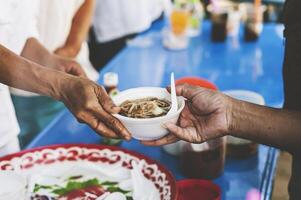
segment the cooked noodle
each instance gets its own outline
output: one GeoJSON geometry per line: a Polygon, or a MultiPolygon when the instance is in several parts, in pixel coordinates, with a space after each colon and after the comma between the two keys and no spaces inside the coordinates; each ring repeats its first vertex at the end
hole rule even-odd
{"type": "Polygon", "coordinates": [[[166,115],[169,110],[170,110],[171,104],[169,101],[152,97],[148,97],[150,98],[146,98],[134,100],[128,100],[124,102],[120,105],[121,109],[121,110],[120,114],[127,117],[134,118],[151,118],[158,117],[166,115]]]}

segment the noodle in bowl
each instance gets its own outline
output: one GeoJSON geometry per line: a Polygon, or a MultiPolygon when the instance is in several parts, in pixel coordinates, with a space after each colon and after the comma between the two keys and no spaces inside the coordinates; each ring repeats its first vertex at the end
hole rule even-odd
{"type": "Polygon", "coordinates": [[[121,109],[121,110],[120,114],[127,117],[136,118],[151,118],[163,116],[167,114],[171,107],[171,102],[167,100],[163,99],[159,99],[155,97],[147,97],[149,98],[145,98],[134,100],[127,100],[120,105],[121,109]]]}
{"type": "Polygon", "coordinates": [[[113,115],[123,123],[126,128],[130,131],[135,139],[142,140],[152,140],[160,138],[166,135],[168,132],[163,126],[165,123],[170,122],[176,124],[178,120],[179,116],[185,105],[184,97],[178,97],[178,108],[177,112],[170,114],[166,115],[170,108],[171,100],[170,95],[165,88],[153,87],[141,87],[129,89],[121,92],[116,96],[112,98],[115,104],[122,107],[121,113],[113,115]],[[137,111],[133,113],[133,109],[136,109],[137,111]]]}

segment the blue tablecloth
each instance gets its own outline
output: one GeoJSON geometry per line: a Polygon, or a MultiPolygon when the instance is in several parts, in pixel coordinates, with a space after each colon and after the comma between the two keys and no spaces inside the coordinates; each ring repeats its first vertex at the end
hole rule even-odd
{"type": "MultiPolygon", "coordinates": [[[[283,28],[281,25],[271,24],[265,25],[260,39],[253,43],[246,43],[241,39],[229,39],[224,43],[211,43],[210,38],[210,22],[204,22],[201,36],[191,39],[188,49],[183,51],[169,51],[162,46],[161,37],[161,30],[164,25],[162,21],[154,24],[150,30],[136,38],[123,50],[101,71],[101,75],[109,71],[118,72],[120,80],[119,88],[123,90],[129,88],[141,86],[168,86],[170,73],[175,72],[176,78],[187,76],[197,76],[205,78],[215,83],[220,90],[235,89],[243,89],[255,91],[263,95],[268,106],[281,107],[283,100],[282,69],[283,51],[282,32],[283,28]]],[[[214,181],[223,189],[223,199],[232,200],[245,199],[246,192],[255,187],[262,192],[262,199],[270,199],[276,162],[278,151],[272,148],[260,145],[258,154],[246,160],[235,160],[227,159],[224,175],[214,181]]],[[[100,143],[101,138],[85,125],[78,123],[68,111],[64,111],[43,131],[35,139],[27,148],[51,144],[80,143],[100,143]]],[[[170,170],[177,179],[185,178],[179,170],[178,159],[163,152],[160,147],[145,147],[137,141],[133,140],[129,142],[123,142],[122,147],[144,154],[160,162],[170,170]]]]}
{"type": "MultiPolygon", "coordinates": [[[[284,4],[285,2],[285,0],[263,0],[263,3],[267,3],[278,4],[284,4]]],[[[253,0],[241,0],[244,1],[253,2],[253,0]]]]}

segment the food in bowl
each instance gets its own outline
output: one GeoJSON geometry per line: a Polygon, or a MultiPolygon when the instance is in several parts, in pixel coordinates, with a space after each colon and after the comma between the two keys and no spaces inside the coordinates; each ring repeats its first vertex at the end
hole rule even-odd
{"type": "MultiPolygon", "coordinates": [[[[146,118],[135,118],[126,116],[121,113],[113,115],[123,123],[123,124],[131,133],[133,138],[140,140],[152,140],[160,138],[168,134],[168,131],[164,128],[164,124],[169,123],[176,124],[178,120],[179,116],[185,105],[185,101],[183,97],[177,97],[178,103],[178,108],[176,112],[169,114],[166,107],[166,114],[160,115],[150,118],[144,117],[146,118]]],[[[155,98],[159,100],[163,100],[171,102],[170,94],[165,88],[153,87],[141,87],[137,88],[133,88],[121,92],[117,95],[113,97],[113,100],[116,105],[120,106],[127,101],[134,102],[137,100],[152,98],[155,98]]]]}
{"type": "Polygon", "coordinates": [[[121,110],[120,114],[127,117],[134,118],[153,118],[163,116],[167,114],[171,107],[171,102],[165,99],[161,99],[154,97],[149,97],[145,98],[132,100],[127,100],[123,102],[120,106],[121,110]]]}

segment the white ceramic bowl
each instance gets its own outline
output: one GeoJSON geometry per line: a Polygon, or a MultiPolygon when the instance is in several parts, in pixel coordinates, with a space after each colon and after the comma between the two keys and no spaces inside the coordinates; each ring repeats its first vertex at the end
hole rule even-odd
{"type": "MultiPolygon", "coordinates": [[[[152,140],[160,138],[166,135],[168,132],[163,126],[166,122],[170,122],[176,124],[178,120],[179,116],[185,105],[185,101],[183,97],[178,97],[178,108],[177,112],[169,115],[153,118],[142,119],[130,118],[117,114],[113,115],[120,120],[124,125],[131,133],[134,138],[140,140],[152,140]]],[[[133,88],[121,92],[112,99],[116,105],[120,105],[122,103],[127,100],[132,100],[150,97],[156,97],[160,99],[166,99],[170,101],[170,95],[165,88],[153,87],[141,87],[137,88],[133,88]]]]}

